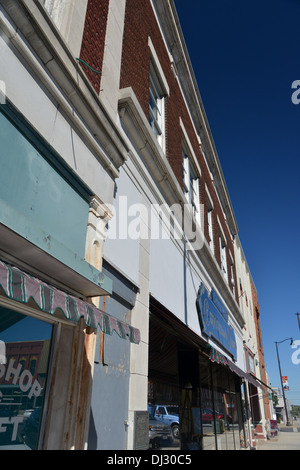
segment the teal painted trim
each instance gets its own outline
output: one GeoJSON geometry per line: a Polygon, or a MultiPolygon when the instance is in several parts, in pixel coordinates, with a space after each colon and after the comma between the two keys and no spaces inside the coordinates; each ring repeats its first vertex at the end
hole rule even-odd
{"type": "Polygon", "coordinates": [[[74,172],[44,138],[35,131],[32,128],[23,115],[17,111],[15,107],[7,100],[6,104],[0,105],[0,111],[22,134],[43,156],[59,173],[78,193],[82,197],[88,202],[93,195],[93,192],[88,187],[74,172]]]}
{"type": "MultiPolygon", "coordinates": [[[[11,222],[13,207],[9,212],[1,214],[1,222],[15,232],[77,273],[94,284],[100,287],[111,295],[112,291],[112,280],[91,265],[83,259],[76,253],[56,239],[53,235],[45,232],[31,221],[28,223],[21,223],[23,214],[17,212],[13,218],[15,222],[12,227],[11,222]]],[[[0,105],[0,111],[9,121],[23,136],[45,159],[57,172],[82,198],[87,204],[93,194],[89,189],[67,166],[60,157],[29,125],[23,116],[8,102],[4,105],[0,105]]]]}
{"type": "MultiPolygon", "coordinates": [[[[77,273],[94,284],[105,290],[108,294],[112,294],[113,286],[113,281],[103,273],[99,271],[67,247],[52,236],[50,239],[45,232],[40,236],[37,229],[32,231],[32,237],[29,241],[77,273]],[[36,239],[34,236],[36,233],[36,239]]],[[[39,230],[40,234],[41,230],[39,230]]],[[[24,238],[28,238],[28,236],[24,238]]]]}

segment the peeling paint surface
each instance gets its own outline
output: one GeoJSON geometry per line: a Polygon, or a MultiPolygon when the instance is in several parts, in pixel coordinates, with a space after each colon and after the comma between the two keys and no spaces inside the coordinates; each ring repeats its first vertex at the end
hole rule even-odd
{"type": "Polygon", "coordinates": [[[64,257],[64,251],[71,252],[83,258],[84,254],[87,222],[89,207],[88,202],[84,200],[47,160],[9,121],[5,116],[0,113],[0,128],[1,152],[10,156],[2,162],[0,177],[0,200],[1,222],[36,245],[44,248],[51,254],[59,259],[64,257]]]}
{"type": "MultiPolygon", "coordinates": [[[[101,334],[100,330],[97,331],[96,349],[93,379],[92,402],[88,446],[89,450],[113,450],[115,449],[126,450],[127,446],[127,427],[125,423],[128,419],[129,384],[130,372],[130,343],[127,341],[122,341],[115,332],[112,336],[101,334]]],[[[120,299],[116,300],[113,296],[106,296],[101,307],[108,313],[122,320],[126,319],[130,321],[130,312],[120,299]]]]}

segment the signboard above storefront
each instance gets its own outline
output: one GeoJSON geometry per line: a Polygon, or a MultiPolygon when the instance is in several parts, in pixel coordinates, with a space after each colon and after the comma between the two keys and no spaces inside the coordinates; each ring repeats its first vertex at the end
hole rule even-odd
{"type": "Polygon", "coordinates": [[[220,310],[220,305],[223,305],[219,297],[218,302],[214,302],[214,297],[211,297],[203,284],[201,284],[196,302],[199,319],[202,332],[209,337],[217,341],[225,350],[231,354],[235,361],[237,358],[237,348],[235,336],[233,329],[228,323],[224,317],[225,307],[222,308],[222,313],[220,310]]]}
{"type": "Polygon", "coordinates": [[[225,321],[228,322],[228,312],[220,298],[217,294],[213,288],[211,291],[211,298],[214,304],[218,309],[222,315],[225,321]]]}

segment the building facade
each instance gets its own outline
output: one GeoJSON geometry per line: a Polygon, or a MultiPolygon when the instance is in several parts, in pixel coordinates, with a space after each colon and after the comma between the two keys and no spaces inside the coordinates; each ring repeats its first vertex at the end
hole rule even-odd
{"type": "Polygon", "coordinates": [[[245,323],[243,331],[244,355],[245,364],[243,369],[251,376],[258,380],[258,383],[265,385],[262,387],[255,387],[255,384],[248,382],[245,393],[248,398],[249,410],[249,420],[252,440],[256,443],[256,439],[266,439],[270,428],[271,412],[271,408],[269,396],[272,390],[268,384],[268,380],[265,367],[262,338],[260,324],[260,311],[258,301],[257,292],[251,274],[240,240],[238,235],[235,240],[235,257],[237,265],[237,289],[239,300],[239,304],[245,319],[245,323]]]}
{"type": "Polygon", "coordinates": [[[259,323],[247,322],[247,314],[241,301],[236,243],[238,228],[173,1],[145,0],[83,0],[79,2],[63,0],[0,0],[1,81],[5,84],[5,98],[0,107],[2,145],[0,275],[1,293],[0,340],[10,348],[16,343],[44,342],[49,346],[43,356],[43,380],[34,374],[21,355],[9,356],[0,364],[0,385],[6,413],[1,419],[0,445],[45,449],[140,450],[149,448],[148,406],[174,406],[178,412],[178,424],[172,428],[174,442],[182,449],[236,449],[253,447],[252,422],[255,409],[249,389],[263,390],[264,377],[247,369],[244,353],[256,354],[259,323]],[[29,431],[34,412],[39,417],[34,436],[29,431]],[[26,398],[17,405],[16,398],[20,390],[26,398]]]}
{"type": "Polygon", "coordinates": [[[118,341],[119,354],[126,355],[131,344],[139,344],[139,332],[131,326],[131,304],[134,291],[130,292],[130,300],[120,278],[113,288],[113,274],[109,274],[110,268],[102,266],[102,259],[105,225],[112,215],[106,205],[113,201],[114,183],[128,151],[116,124],[100,101],[88,79],[81,70],[75,58],[79,53],[76,48],[78,27],[83,17],[79,2],[46,2],[4,2],[0,3],[1,82],[5,88],[0,108],[1,130],[1,285],[1,341],[9,352],[12,343],[48,342],[47,354],[43,353],[43,379],[34,376],[29,365],[19,356],[1,358],[1,447],[55,449],[86,449],[90,417],[91,393],[94,373],[96,347],[98,329],[113,342],[118,341]],[[100,299],[109,294],[111,299],[110,305],[101,310],[100,299]],[[69,39],[70,48],[57,29],[55,22],[69,39]],[[54,15],[55,23],[49,15],[48,11],[54,15]]]}

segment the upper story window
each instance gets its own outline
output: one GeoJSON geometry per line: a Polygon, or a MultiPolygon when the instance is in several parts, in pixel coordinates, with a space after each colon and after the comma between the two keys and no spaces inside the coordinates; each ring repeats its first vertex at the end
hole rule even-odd
{"type": "Polygon", "coordinates": [[[230,283],[231,289],[234,297],[235,299],[236,294],[235,277],[235,269],[234,260],[231,251],[229,251],[230,259],[230,283]]]}
{"type": "Polygon", "coordinates": [[[157,55],[150,37],[148,39],[148,43],[150,50],[150,54],[151,60],[150,65],[149,88],[149,123],[153,130],[157,140],[163,151],[165,151],[165,103],[166,97],[169,93],[169,87],[165,77],[157,55]]]}
{"type": "Polygon", "coordinates": [[[184,193],[188,202],[192,206],[193,216],[200,226],[201,219],[200,214],[200,198],[199,183],[199,179],[194,166],[190,155],[185,144],[183,142],[182,151],[183,163],[182,167],[183,171],[183,185],[184,193]]]}
{"type": "Polygon", "coordinates": [[[209,245],[212,251],[214,250],[213,241],[213,232],[212,217],[213,209],[211,208],[209,209],[208,210],[208,225],[209,241],[209,245]]]}
{"type": "Polygon", "coordinates": [[[206,188],[207,204],[207,216],[208,230],[208,234],[209,240],[208,238],[209,245],[212,251],[214,252],[214,248],[213,229],[213,208],[214,208],[212,199],[207,189],[206,188]]]}
{"type": "Polygon", "coordinates": [[[251,372],[255,374],[255,362],[253,353],[252,353],[247,349],[245,349],[246,362],[247,372],[251,372]]]}
{"type": "Polygon", "coordinates": [[[149,94],[149,121],[152,128],[161,147],[164,148],[165,121],[164,96],[157,74],[154,68],[153,63],[151,63],[150,66],[149,94]]]}
{"type": "Polygon", "coordinates": [[[235,297],[236,293],[234,279],[234,265],[232,261],[231,263],[231,284],[233,296],[235,297]]]}
{"type": "Polygon", "coordinates": [[[227,282],[228,282],[227,265],[226,243],[225,239],[220,233],[219,238],[220,253],[221,263],[221,270],[224,277],[227,282]]]}

